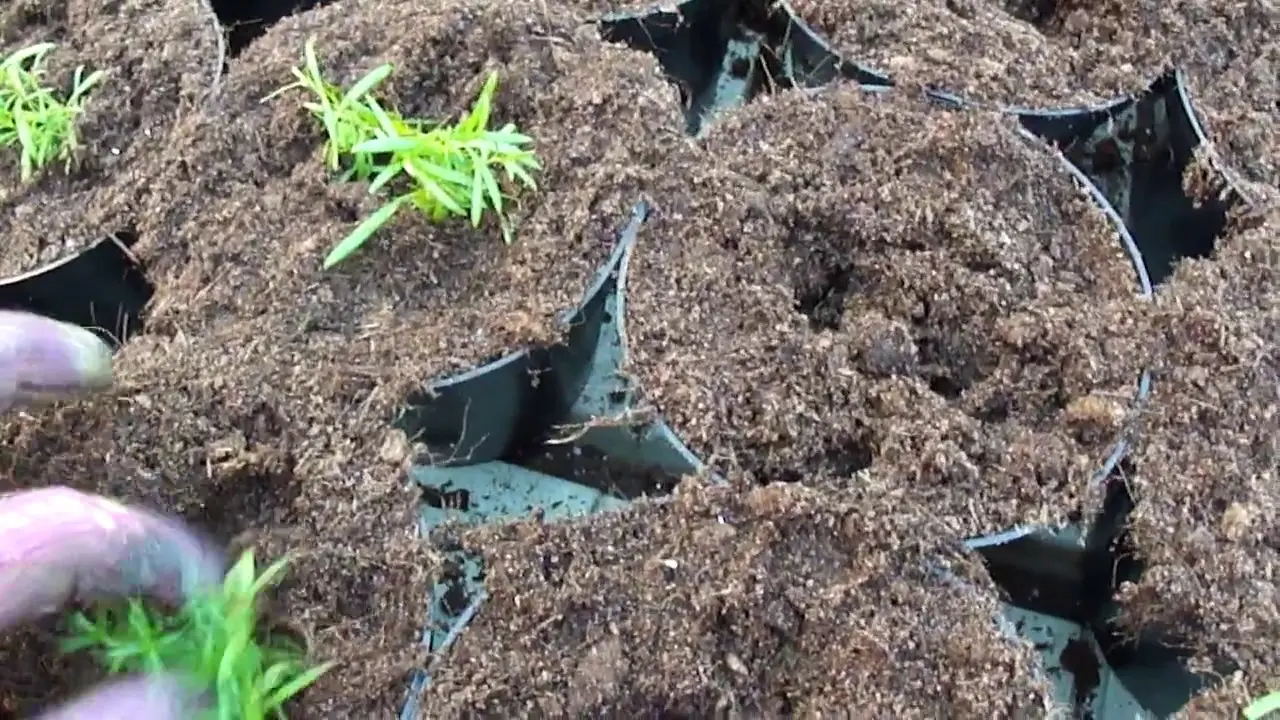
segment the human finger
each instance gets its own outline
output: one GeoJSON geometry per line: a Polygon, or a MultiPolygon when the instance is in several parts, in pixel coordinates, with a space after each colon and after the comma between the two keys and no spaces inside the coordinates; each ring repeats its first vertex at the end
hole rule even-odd
{"type": "Polygon", "coordinates": [[[26,312],[0,310],[0,410],[48,397],[62,397],[109,387],[112,380],[112,354],[110,346],[91,332],[77,326],[26,312]]]}
{"type": "Polygon", "coordinates": [[[69,702],[39,716],[37,720],[189,720],[201,710],[201,693],[188,684],[168,675],[130,677],[105,684],[69,702]]]}
{"type": "Polygon", "coordinates": [[[220,584],[226,566],[221,552],[180,523],[151,512],[64,487],[47,487],[0,496],[0,629],[56,611],[72,600],[88,602],[106,597],[144,594],[176,603],[200,589],[220,584]]]}

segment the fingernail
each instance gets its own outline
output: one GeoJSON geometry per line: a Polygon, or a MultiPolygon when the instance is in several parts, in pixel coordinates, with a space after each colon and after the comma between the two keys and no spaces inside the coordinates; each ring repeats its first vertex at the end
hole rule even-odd
{"type": "Polygon", "coordinates": [[[92,332],[74,325],[60,323],[62,330],[72,349],[75,367],[82,384],[88,389],[103,389],[111,385],[113,373],[113,356],[111,347],[92,332]]]}

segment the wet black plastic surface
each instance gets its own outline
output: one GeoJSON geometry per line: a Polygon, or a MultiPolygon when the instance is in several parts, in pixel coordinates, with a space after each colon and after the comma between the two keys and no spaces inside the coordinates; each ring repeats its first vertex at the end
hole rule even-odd
{"type": "Polygon", "coordinates": [[[416,459],[421,464],[446,467],[472,465],[499,459],[546,436],[550,427],[563,422],[583,390],[591,365],[597,355],[600,327],[606,320],[606,299],[613,289],[622,252],[633,243],[648,207],[641,202],[622,226],[616,248],[599,272],[579,307],[567,309],[562,321],[569,330],[564,344],[521,351],[504,356],[468,372],[435,381],[424,391],[407,399],[407,409],[395,422],[412,440],[425,446],[425,456],[416,459]]]}
{"type": "Polygon", "coordinates": [[[154,293],[154,287],[146,276],[144,270],[127,249],[138,240],[134,234],[122,232],[98,242],[77,255],[29,273],[0,281],[0,308],[32,312],[92,330],[115,348],[144,330],[144,310],[154,293]]]}
{"type": "Polygon", "coordinates": [[[679,88],[686,111],[686,130],[693,135],[699,133],[716,112],[750,100],[763,92],[819,87],[840,78],[875,87],[891,84],[885,75],[840,58],[783,3],[749,2],[726,3],[721,0],[689,0],[673,10],[655,10],[642,14],[613,16],[599,20],[600,34],[606,41],[617,42],[656,56],[666,74],[679,88]]]}
{"type": "Polygon", "coordinates": [[[1183,188],[1183,176],[1197,149],[1206,142],[1180,74],[1172,70],[1156,80],[1147,92],[1135,98],[1122,99],[1101,107],[1047,111],[1015,110],[1025,128],[1055,145],[1094,182],[1120,214],[1143,255],[1152,284],[1158,284],[1168,277],[1178,259],[1208,257],[1225,225],[1227,212],[1240,197],[1227,186],[1210,198],[1193,199],[1183,188]]]}

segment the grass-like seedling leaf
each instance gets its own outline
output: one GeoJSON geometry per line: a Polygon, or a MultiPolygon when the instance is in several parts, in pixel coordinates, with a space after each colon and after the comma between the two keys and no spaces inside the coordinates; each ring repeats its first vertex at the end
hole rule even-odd
{"type": "Polygon", "coordinates": [[[173,673],[213,692],[214,706],[207,715],[208,720],[261,720],[286,717],[283,708],[286,702],[329,669],[331,664],[308,668],[302,648],[276,637],[260,643],[257,598],[280,577],[287,562],[281,559],[258,575],[252,552],[247,552],[234,564],[218,591],[194,597],[175,615],[156,613],[139,599],[130,600],[125,606],[103,606],[91,614],[78,613],[71,617],[69,637],[63,641],[64,652],[92,651],[111,674],[131,672],[173,673]]]}
{"type": "Polygon", "coordinates": [[[8,147],[16,144],[20,150],[20,175],[23,182],[29,181],[36,171],[55,159],[64,161],[69,169],[79,143],[76,122],[82,113],[89,91],[106,76],[101,70],[85,76],[83,67],[77,68],[74,74],[71,91],[66,100],[61,100],[47,87],[42,84],[45,56],[56,47],[53,43],[42,43],[19,50],[0,61],[0,145],[8,147]]]}
{"type": "Polygon", "coordinates": [[[1280,691],[1276,691],[1256,699],[1245,708],[1243,712],[1246,720],[1260,720],[1274,713],[1280,712],[1280,691]]]}
{"type": "Polygon", "coordinates": [[[306,43],[303,68],[294,68],[295,82],[271,94],[266,100],[292,89],[306,89],[316,98],[303,106],[324,125],[327,136],[325,155],[329,170],[338,171],[344,159],[350,166],[341,179],[369,182],[369,193],[378,194],[392,181],[403,179],[406,189],[364,220],[328,254],[323,264],[327,270],[350,256],[405,205],[412,205],[434,222],[451,217],[467,218],[477,228],[488,210],[494,212],[506,243],[512,242],[513,231],[504,211],[505,199],[496,173],[501,172],[508,183],[516,182],[535,190],[537,186],[532,173],[542,167],[530,147],[533,141],[510,124],[497,131],[488,129],[498,78],[496,72],[489,76],[470,112],[453,126],[406,118],[382,107],[370,93],[393,72],[390,64],[376,68],[344,92],[323,78],[311,39],[306,43]]]}

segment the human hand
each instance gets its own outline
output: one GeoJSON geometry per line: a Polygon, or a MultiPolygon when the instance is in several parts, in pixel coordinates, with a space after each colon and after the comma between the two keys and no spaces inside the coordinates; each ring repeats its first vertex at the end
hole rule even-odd
{"type": "MultiPolygon", "coordinates": [[[[0,495],[0,631],[63,608],[66,603],[143,593],[177,603],[194,591],[219,584],[226,568],[220,552],[173,519],[63,487],[46,487],[0,495]]],[[[0,311],[0,409],[109,387],[112,375],[111,348],[83,329],[28,314],[0,311]]],[[[201,700],[193,690],[173,677],[137,677],[109,683],[40,717],[44,720],[187,720],[201,700]]]]}

